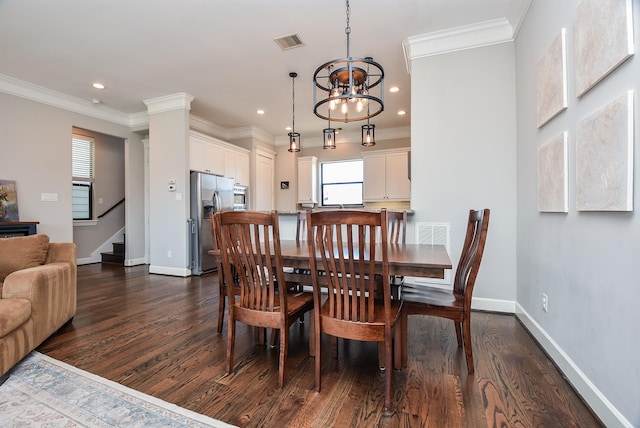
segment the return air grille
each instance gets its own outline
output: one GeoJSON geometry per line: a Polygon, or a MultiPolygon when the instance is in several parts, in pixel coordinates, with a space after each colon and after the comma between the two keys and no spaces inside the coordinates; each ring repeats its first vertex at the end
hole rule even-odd
{"type": "MultiPolygon", "coordinates": [[[[424,222],[417,222],[415,226],[416,242],[421,244],[444,245],[451,258],[450,241],[450,223],[424,222]]],[[[442,288],[451,289],[451,270],[445,270],[445,279],[417,277],[406,277],[404,282],[415,284],[421,284],[427,286],[436,286],[442,288]]]]}
{"type": "Polygon", "coordinates": [[[274,40],[282,50],[288,50],[299,47],[304,46],[304,43],[296,32],[295,34],[291,34],[274,39],[274,40]]]}

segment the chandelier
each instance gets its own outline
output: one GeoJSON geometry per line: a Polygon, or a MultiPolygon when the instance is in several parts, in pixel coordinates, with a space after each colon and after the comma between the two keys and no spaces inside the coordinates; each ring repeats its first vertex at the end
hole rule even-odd
{"type": "Polygon", "coordinates": [[[292,128],[290,133],[288,133],[289,139],[289,152],[300,152],[300,133],[295,132],[295,79],[297,76],[297,72],[290,72],[289,75],[292,79],[292,128]]]}
{"type": "Polygon", "coordinates": [[[340,122],[349,122],[369,119],[381,113],[384,109],[383,99],[384,89],[384,72],[382,66],[370,57],[360,58],[354,58],[350,56],[350,10],[349,1],[346,0],[346,26],[345,30],[347,46],[347,56],[344,58],[332,60],[323,64],[317,68],[313,76],[314,88],[314,113],[319,117],[326,120],[331,120],[331,111],[336,111],[340,114],[334,114],[333,120],[340,122]]]}

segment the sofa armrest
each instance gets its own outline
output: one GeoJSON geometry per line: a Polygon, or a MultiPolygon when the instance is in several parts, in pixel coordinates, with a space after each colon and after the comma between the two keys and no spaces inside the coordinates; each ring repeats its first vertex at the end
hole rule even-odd
{"type": "Polygon", "coordinates": [[[77,300],[77,273],[75,259],[73,263],[65,262],[55,262],[14,272],[6,277],[3,285],[2,298],[23,298],[31,301],[32,317],[34,321],[35,335],[34,343],[39,344],[75,315],[77,300]]]}

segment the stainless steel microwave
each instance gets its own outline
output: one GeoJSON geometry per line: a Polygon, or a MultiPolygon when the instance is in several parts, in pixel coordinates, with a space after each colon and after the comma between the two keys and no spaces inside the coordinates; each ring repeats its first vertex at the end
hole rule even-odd
{"type": "Polygon", "coordinates": [[[247,210],[249,205],[248,194],[248,186],[243,186],[235,185],[234,188],[234,210],[247,210]]]}

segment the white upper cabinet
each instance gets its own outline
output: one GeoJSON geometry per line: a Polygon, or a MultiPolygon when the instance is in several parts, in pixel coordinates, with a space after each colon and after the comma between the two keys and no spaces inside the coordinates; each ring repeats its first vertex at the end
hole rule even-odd
{"type": "Polygon", "coordinates": [[[219,175],[224,175],[224,147],[216,142],[216,140],[203,134],[191,132],[189,142],[189,149],[190,169],[196,171],[204,172],[219,175]]]}
{"type": "Polygon", "coordinates": [[[224,152],[224,176],[227,177],[233,178],[235,184],[240,185],[249,186],[250,180],[250,159],[249,152],[242,149],[238,149],[225,147],[224,152]]]}
{"type": "Polygon", "coordinates": [[[298,178],[297,182],[298,188],[298,203],[303,204],[314,204],[318,202],[317,193],[317,182],[318,178],[317,163],[318,162],[317,157],[313,156],[299,157],[297,161],[298,168],[297,175],[298,178]]]}
{"type": "Polygon", "coordinates": [[[376,151],[362,154],[364,171],[364,183],[363,200],[366,202],[395,200],[393,201],[409,201],[411,194],[411,184],[409,178],[409,164],[408,149],[376,151]]]}
{"type": "Polygon", "coordinates": [[[234,179],[235,184],[248,186],[250,182],[250,155],[248,150],[235,146],[201,133],[190,131],[190,137],[189,148],[190,170],[199,171],[232,178],[234,179]]]}

